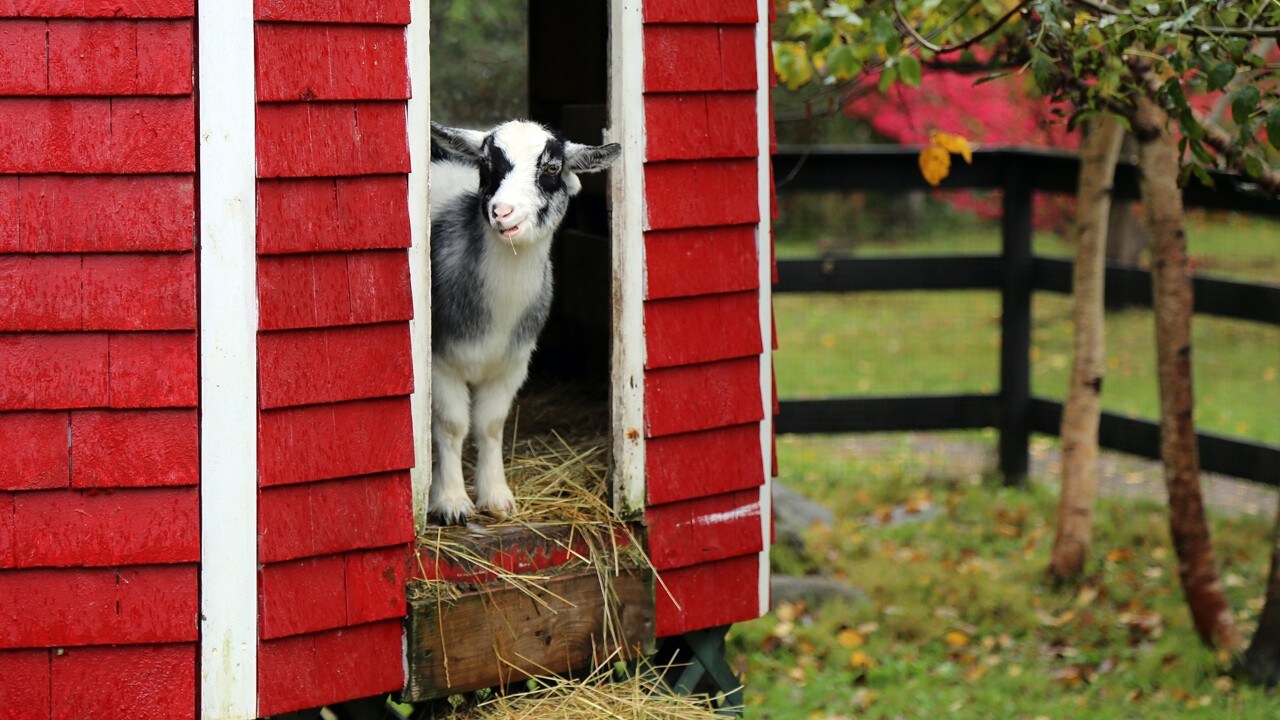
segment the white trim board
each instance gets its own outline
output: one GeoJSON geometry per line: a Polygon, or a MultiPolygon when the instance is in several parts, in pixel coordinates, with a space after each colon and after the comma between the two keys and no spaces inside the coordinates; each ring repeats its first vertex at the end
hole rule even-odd
{"type": "Polygon", "coordinates": [[[615,292],[611,364],[614,507],[619,516],[633,520],[642,516],[645,506],[645,470],[644,381],[645,349],[643,319],[644,274],[644,227],[646,220],[643,196],[644,128],[643,83],[643,28],[641,0],[615,0],[610,3],[609,53],[610,57],[608,141],[623,144],[623,156],[610,172],[612,263],[612,281],[615,292]]]}
{"type": "Polygon", "coordinates": [[[758,0],[758,19],[756,27],[756,58],[757,80],[758,180],[760,219],[757,235],[759,278],[760,324],[763,347],[760,362],[761,395],[764,406],[764,418],[760,426],[764,480],[760,496],[760,513],[763,542],[759,568],[759,611],[762,616],[770,611],[770,543],[772,524],[772,449],[773,427],[772,376],[772,324],[771,207],[770,176],[771,161],[770,144],[770,63],[769,22],[770,0],[758,0]]]}
{"type": "Polygon", "coordinates": [[[411,0],[411,21],[406,31],[411,97],[407,104],[407,124],[411,170],[408,177],[408,201],[411,241],[408,256],[414,318],[410,323],[414,385],[411,406],[415,455],[415,464],[411,471],[415,525],[420,530],[426,524],[431,473],[431,413],[430,396],[431,358],[431,312],[429,186],[430,144],[429,125],[430,115],[429,0],[411,0]]]}
{"type": "Polygon", "coordinates": [[[249,720],[257,717],[257,359],[255,90],[253,0],[220,0],[198,3],[199,190],[201,534],[200,595],[200,699],[202,720],[249,720]]]}

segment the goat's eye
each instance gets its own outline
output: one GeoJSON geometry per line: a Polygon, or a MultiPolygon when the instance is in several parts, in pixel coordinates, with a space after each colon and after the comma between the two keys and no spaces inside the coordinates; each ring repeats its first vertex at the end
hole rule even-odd
{"type": "Polygon", "coordinates": [[[555,162],[551,162],[544,166],[543,174],[550,175],[555,175],[559,173],[561,169],[561,165],[555,162]]]}

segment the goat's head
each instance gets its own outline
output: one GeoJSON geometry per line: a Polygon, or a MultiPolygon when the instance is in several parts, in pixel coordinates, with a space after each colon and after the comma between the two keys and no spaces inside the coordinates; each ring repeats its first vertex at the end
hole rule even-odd
{"type": "Polygon", "coordinates": [[[507,242],[534,242],[549,237],[563,219],[570,199],[582,189],[577,173],[601,171],[610,166],[621,154],[621,145],[591,146],[570,142],[539,124],[528,121],[508,121],[487,132],[450,128],[432,122],[432,137],[437,143],[467,158],[478,166],[480,206],[489,225],[507,242]]]}

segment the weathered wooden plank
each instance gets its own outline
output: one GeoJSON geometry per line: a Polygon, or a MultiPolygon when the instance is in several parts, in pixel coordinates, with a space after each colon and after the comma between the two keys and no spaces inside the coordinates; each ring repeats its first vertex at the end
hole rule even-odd
{"type": "Polygon", "coordinates": [[[194,183],[191,175],[169,175],[86,177],[43,175],[0,180],[0,251],[34,253],[81,252],[148,252],[192,250],[194,246],[194,183]],[[17,193],[8,212],[4,200],[6,182],[17,193]]]}
{"type": "Polygon", "coordinates": [[[646,131],[645,155],[648,161],[754,157],[759,153],[756,118],[756,94],[752,92],[649,94],[644,99],[646,131]]]}
{"type": "Polygon", "coordinates": [[[41,331],[78,330],[82,328],[82,258],[78,256],[53,256],[8,255],[0,257],[0,331],[41,331]]]}
{"type": "MultiPolygon", "coordinates": [[[[259,105],[256,117],[259,178],[320,177],[408,173],[409,166],[404,104],[400,102],[342,102],[338,103],[276,103],[259,105]]],[[[0,146],[0,161],[5,157],[0,146]]],[[[0,128],[4,117],[0,114],[0,128]]]]}
{"type": "Polygon", "coordinates": [[[764,419],[759,373],[759,358],[752,357],[688,366],[683,366],[646,371],[645,394],[646,429],[648,438],[739,425],[764,419]]]}
{"type": "Polygon", "coordinates": [[[345,558],[339,554],[265,565],[259,572],[259,619],[260,637],[265,640],[338,628],[346,625],[345,574],[345,558]]]}
{"type": "Polygon", "coordinates": [[[132,333],[110,333],[110,408],[125,408],[196,407],[198,390],[196,332],[169,332],[165,333],[131,332],[132,333]]]}
{"type": "Polygon", "coordinates": [[[421,701],[454,693],[510,684],[533,676],[581,669],[619,648],[625,658],[645,654],[651,646],[654,626],[652,579],[646,572],[626,571],[611,578],[617,601],[614,609],[621,631],[616,646],[604,626],[604,604],[599,579],[593,570],[548,579],[535,593],[538,600],[511,586],[488,586],[450,602],[422,601],[411,603],[409,619],[409,676],[404,698],[411,701],[421,701]]]}
{"type": "Polygon", "coordinates": [[[756,618],[760,615],[759,582],[760,561],[758,555],[751,554],[716,562],[660,572],[662,581],[656,592],[656,637],[666,637],[696,630],[726,625],[756,618]]]}
{"type": "Polygon", "coordinates": [[[643,22],[648,23],[755,23],[758,16],[756,0],[722,0],[718,2],[705,2],[705,0],[647,0],[643,6],[643,22]]]}
{"type": "Polygon", "coordinates": [[[266,716],[399,690],[404,686],[403,622],[398,619],[313,634],[260,642],[258,656],[259,713],[266,716]]]}
{"type": "Polygon", "coordinates": [[[757,165],[753,159],[731,159],[648,163],[644,167],[646,208],[648,212],[648,230],[654,230],[751,224],[760,220],[757,165]]]}
{"type": "Polygon", "coordinates": [[[406,25],[410,20],[409,0],[255,0],[255,19],[298,22],[337,23],[356,23],[406,25]]]}
{"type": "Polygon", "coordinates": [[[191,17],[194,13],[194,0],[0,0],[0,17],[69,18],[170,18],[191,17]]]}
{"type": "MultiPolygon", "coordinates": [[[[410,549],[408,543],[394,547],[347,553],[345,557],[346,565],[346,622],[348,626],[389,619],[403,619],[406,614],[406,582],[409,575],[410,549]]],[[[407,508],[409,518],[413,509],[407,508]]]]}
{"type": "Polygon", "coordinates": [[[255,29],[257,60],[257,96],[259,101],[310,101],[407,99],[409,95],[405,33],[399,26],[290,24],[258,23],[255,29]]]}
{"type": "Polygon", "coordinates": [[[198,417],[195,410],[93,411],[72,412],[71,433],[72,487],[83,488],[185,486],[199,482],[198,417]]]}
{"type": "Polygon", "coordinates": [[[411,542],[414,536],[409,476],[404,471],[329,481],[264,488],[259,495],[259,561],[265,563],[336,553],[356,549],[375,548],[411,542]]]}
{"type": "Polygon", "coordinates": [[[645,302],[646,368],[660,368],[759,355],[763,348],[761,336],[758,294],[754,291],[695,297],[657,300],[645,302]]]}
{"type": "Polygon", "coordinates": [[[199,492],[192,488],[124,490],[108,493],[67,490],[16,493],[14,499],[13,527],[15,560],[13,566],[19,568],[46,567],[92,567],[149,564],[193,563],[199,561],[199,492]]]}
{"type": "Polygon", "coordinates": [[[46,34],[48,23],[43,20],[10,20],[0,24],[0,66],[6,70],[0,74],[0,95],[29,95],[42,94],[48,87],[46,51],[46,34]]]}
{"type": "MultiPolygon", "coordinates": [[[[440,540],[467,547],[468,554],[486,560],[483,566],[453,557],[441,557],[432,551],[429,544],[420,545],[413,571],[426,579],[470,583],[484,583],[494,580],[493,568],[516,574],[535,573],[564,564],[575,556],[586,556],[593,552],[580,532],[567,525],[559,524],[538,525],[531,528],[520,526],[486,526],[473,523],[463,527],[434,527],[429,531],[440,540]]],[[[626,533],[619,528],[614,533],[614,541],[620,546],[627,544],[626,533]]]]}
{"type": "Polygon", "coordinates": [[[261,330],[300,329],[411,320],[412,316],[412,298],[409,285],[409,270],[406,252],[397,250],[297,255],[261,256],[258,261],[259,326],[261,330]]]}
{"type": "Polygon", "coordinates": [[[760,513],[760,492],[757,487],[732,493],[651,507],[646,510],[646,523],[649,529],[649,554],[656,569],[663,570],[705,563],[757,552],[763,548],[760,513]]]}
{"type": "Polygon", "coordinates": [[[702,24],[651,24],[644,27],[644,89],[646,93],[668,92],[755,91],[757,82],[755,63],[755,26],[722,26],[702,24]]]}
{"type": "Polygon", "coordinates": [[[649,439],[646,449],[646,488],[649,505],[657,505],[758,487],[764,483],[763,470],[759,461],[761,450],[760,426],[755,422],[742,425],[649,439]]]}
{"type": "Polygon", "coordinates": [[[0,492],[0,520],[4,520],[0,524],[0,569],[10,569],[15,565],[14,541],[14,530],[12,520],[14,509],[14,500],[16,493],[10,492],[0,492]]]}
{"type": "Polygon", "coordinates": [[[410,394],[413,390],[412,363],[409,328],[405,322],[373,325],[266,333],[259,334],[259,408],[266,409],[410,394]]]}
{"type": "Polygon", "coordinates": [[[31,410],[105,406],[108,402],[108,336],[102,333],[78,333],[74,334],[0,334],[0,410],[31,410]]]}
{"type": "Polygon", "coordinates": [[[751,290],[759,286],[756,245],[756,228],[753,224],[729,227],[645,232],[645,299],[649,300],[751,290]]]}
{"type": "Polygon", "coordinates": [[[258,184],[258,251],[263,254],[394,248],[407,248],[410,244],[407,197],[407,179],[401,175],[343,178],[262,180],[258,184]]]}
{"type": "Polygon", "coordinates": [[[264,487],[407,469],[413,465],[412,420],[407,396],[392,398],[264,411],[260,415],[259,446],[259,484],[264,487]]]}
{"type": "Polygon", "coordinates": [[[119,21],[109,22],[72,20],[48,21],[48,79],[46,92],[51,95],[91,96],[96,95],[186,95],[192,92],[193,64],[192,28],[190,21],[119,21]]]}
{"type": "Polygon", "coordinates": [[[196,710],[196,646],[190,642],[185,644],[74,648],[61,650],[52,657],[51,693],[56,699],[50,720],[77,720],[93,717],[129,718],[133,720],[165,720],[194,719],[196,710]]]}
{"type": "Polygon", "coordinates": [[[0,98],[0,172],[31,174],[55,172],[78,173],[184,173],[193,171],[195,162],[195,132],[194,103],[192,98],[129,97],[120,98],[0,98]]]}
{"type": "Polygon", "coordinates": [[[50,691],[51,669],[50,651],[46,649],[0,651],[0,676],[6,679],[0,683],[0,706],[13,713],[14,720],[49,720],[51,710],[51,695],[50,691]]]}

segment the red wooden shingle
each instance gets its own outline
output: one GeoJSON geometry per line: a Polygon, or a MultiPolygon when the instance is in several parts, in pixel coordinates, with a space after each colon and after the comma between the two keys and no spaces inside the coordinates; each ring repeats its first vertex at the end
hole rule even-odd
{"type": "Polygon", "coordinates": [[[304,255],[264,256],[258,259],[259,327],[263,330],[297,329],[410,320],[413,315],[407,256],[404,251],[368,251],[362,252],[304,255]]]}
{"type": "Polygon", "coordinates": [[[0,0],[0,17],[37,17],[102,18],[166,18],[191,17],[194,13],[194,0],[0,0]]]}
{"type": "Polygon", "coordinates": [[[655,505],[721,494],[730,491],[757,487],[764,483],[759,423],[754,423],[650,439],[646,445],[646,489],[649,505],[655,505]]]}
{"type": "Polygon", "coordinates": [[[405,34],[402,27],[362,25],[351,26],[333,25],[258,23],[255,28],[257,77],[256,88],[259,101],[365,100],[408,99],[409,93],[405,34]]]}
{"type": "Polygon", "coordinates": [[[410,21],[409,0],[255,0],[255,19],[302,22],[359,23],[405,25],[410,21]]]}
{"type": "Polygon", "coordinates": [[[729,227],[645,232],[646,300],[751,290],[759,286],[756,246],[756,228],[753,224],[729,227]]]}
{"type": "MultiPolygon", "coordinates": [[[[316,177],[403,173],[409,172],[406,122],[404,104],[399,102],[294,103],[259,104],[256,117],[259,178],[316,177]]],[[[0,145],[0,160],[5,156],[0,145]]]]}
{"type": "Polygon", "coordinates": [[[342,554],[265,565],[260,571],[260,638],[272,639],[346,626],[346,600],[345,585],[346,561],[342,554]]]}
{"type": "Polygon", "coordinates": [[[82,720],[86,718],[128,718],[132,720],[193,720],[196,716],[197,653],[195,644],[182,644],[115,647],[74,648],[55,654],[52,661],[52,694],[55,699],[50,720],[82,720]]]}
{"type": "Polygon", "coordinates": [[[14,720],[49,720],[51,709],[50,683],[51,679],[50,651],[45,649],[0,651],[0,678],[5,678],[0,684],[0,708],[5,708],[6,716],[14,720]]]}
{"type": "Polygon", "coordinates": [[[70,419],[67,412],[0,412],[0,490],[35,490],[67,487],[70,481],[69,446],[70,419]]]}
{"type": "Polygon", "coordinates": [[[347,625],[357,625],[380,620],[403,618],[407,612],[405,589],[409,569],[410,547],[406,544],[395,547],[346,554],[346,601],[347,625]]]}
{"type": "Polygon", "coordinates": [[[758,222],[760,218],[756,161],[752,159],[740,160],[716,160],[651,163],[645,165],[645,194],[648,219],[647,229],[652,230],[750,224],[758,222]]]}
{"type": "Polygon", "coordinates": [[[412,360],[408,325],[404,322],[374,325],[262,333],[258,340],[260,408],[265,409],[410,394],[413,390],[412,360]]]}
{"type": "Polygon", "coordinates": [[[703,0],[647,0],[643,5],[643,22],[651,23],[755,23],[758,16],[756,0],[720,0],[716,2],[707,2],[703,0]]]}
{"type": "Polygon", "coordinates": [[[660,572],[661,582],[655,591],[656,613],[656,637],[666,637],[705,628],[722,626],[759,617],[759,557],[753,554],[712,563],[660,572]]]}
{"type": "Polygon", "coordinates": [[[393,691],[404,687],[402,622],[394,620],[278,640],[260,642],[258,660],[259,714],[265,716],[393,691]]]}
{"type": "Polygon", "coordinates": [[[0,255],[0,331],[41,331],[78,330],[82,328],[82,262],[80,256],[32,255],[0,255]]]}
{"type": "Polygon", "coordinates": [[[197,565],[183,565],[82,569],[34,569],[0,573],[0,648],[179,642],[196,641],[198,608],[197,565]]]}
{"type": "Polygon", "coordinates": [[[402,175],[346,178],[261,180],[258,184],[258,252],[266,254],[390,248],[407,248],[410,244],[407,197],[407,179],[402,175]]]}
{"type": "Polygon", "coordinates": [[[167,333],[111,333],[110,338],[110,408],[126,408],[196,407],[198,394],[196,334],[187,332],[167,333]]]}
{"type": "Polygon", "coordinates": [[[0,172],[25,174],[57,172],[78,173],[168,173],[193,171],[195,160],[195,127],[194,106],[192,98],[131,97],[106,99],[67,98],[0,98],[0,172]]]}
{"type": "Polygon", "coordinates": [[[677,160],[686,159],[755,157],[759,153],[756,118],[756,94],[752,92],[651,94],[645,96],[645,152],[647,161],[677,160]]]}
{"type": "Polygon", "coordinates": [[[645,303],[646,368],[657,368],[691,364],[760,354],[762,350],[759,297],[755,291],[649,301],[645,303]]]}
{"type": "Polygon", "coordinates": [[[13,522],[15,493],[9,492],[0,492],[0,570],[13,568],[15,564],[15,543],[13,522]]]}
{"type": "Polygon", "coordinates": [[[193,52],[191,25],[189,21],[97,21],[63,20],[48,22],[48,93],[56,95],[184,95],[192,92],[193,52]]]}
{"type": "Polygon", "coordinates": [[[407,469],[414,463],[411,414],[407,397],[392,398],[266,411],[259,414],[259,483],[263,487],[407,469]]]}
{"type": "Polygon", "coordinates": [[[0,252],[9,253],[20,251],[20,225],[21,205],[19,195],[19,179],[15,177],[8,177],[0,176],[0,252]]]}
{"type": "Polygon", "coordinates": [[[198,418],[195,410],[156,410],[128,411],[112,410],[108,411],[80,411],[72,414],[71,433],[72,485],[79,488],[186,486],[199,482],[198,418]]]}
{"type": "Polygon", "coordinates": [[[161,175],[130,177],[75,177],[46,175],[11,179],[21,200],[14,200],[12,213],[19,234],[6,242],[4,180],[0,178],[0,251],[33,253],[54,252],[97,252],[180,251],[194,249],[194,185],[191,175],[161,175]]]}
{"type": "Polygon", "coordinates": [[[330,481],[268,488],[259,493],[259,562],[268,563],[358,549],[410,543],[414,537],[411,491],[408,473],[398,472],[330,481]]]}
{"type": "Polygon", "coordinates": [[[672,24],[651,24],[644,27],[644,89],[645,93],[670,92],[742,91],[757,89],[755,58],[755,29],[753,25],[735,26],[672,24]]]}
{"type": "Polygon", "coordinates": [[[5,69],[0,75],[0,95],[30,95],[43,93],[47,89],[46,40],[47,21],[42,20],[10,20],[0,24],[0,67],[5,69]]]}
{"type": "Polygon", "coordinates": [[[14,500],[15,567],[83,567],[194,562],[199,561],[199,495],[196,488],[131,490],[105,493],[64,490],[17,493],[14,500]]]}
{"type": "Polygon", "coordinates": [[[758,356],[718,362],[645,371],[645,404],[647,436],[654,437],[738,425],[763,419],[764,409],[762,405],[758,356]]]}
{"type": "Polygon", "coordinates": [[[649,530],[649,556],[655,568],[662,570],[700,564],[761,551],[763,544],[763,531],[760,513],[760,492],[757,488],[727,494],[652,507],[646,509],[646,525],[649,530]]]}
{"type": "Polygon", "coordinates": [[[89,255],[83,258],[83,330],[194,330],[196,326],[196,303],[195,258],[193,254],[170,254],[89,255]]]}
{"type": "Polygon", "coordinates": [[[56,409],[106,406],[108,399],[108,340],[106,334],[0,334],[0,410],[56,409]]]}
{"type": "Polygon", "coordinates": [[[323,702],[314,699],[319,697],[317,671],[317,661],[314,635],[301,635],[270,641],[259,640],[257,658],[258,713],[264,717],[306,708],[319,707],[323,702]]]}

